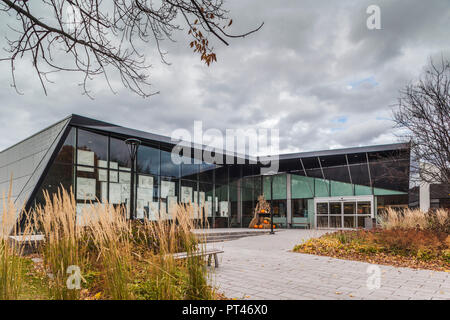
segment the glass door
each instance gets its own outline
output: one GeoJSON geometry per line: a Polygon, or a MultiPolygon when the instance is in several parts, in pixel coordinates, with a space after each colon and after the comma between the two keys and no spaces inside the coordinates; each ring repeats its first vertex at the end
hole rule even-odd
{"type": "Polygon", "coordinates": [[[317,218],[316,224],[317,228],[328,228],[329,205],[329,203],[328,202],[321,202],[316,204],[316,220],[317,218]]]}
{"type": "Polygon", "coordinates": [[[373,196],[364,196],[362,197],[341,197],[319,198],[314,199],[316,211],[316,228],[360,228],[365,226],[365,219],[373,215],[373,196]]]}
{"type": "Polygon", "coordinates": [[[332,228],[342,228],[342,202],[330,202],[330,208],[329,227],[332,228]]]}
{"type": "Polygon", "coordinates": [[[356,221],[356,202],[351,201],[353,202],[344,202],[343,205],[343,227],[346,228],[354,228],[357,226],[356,221]]]}

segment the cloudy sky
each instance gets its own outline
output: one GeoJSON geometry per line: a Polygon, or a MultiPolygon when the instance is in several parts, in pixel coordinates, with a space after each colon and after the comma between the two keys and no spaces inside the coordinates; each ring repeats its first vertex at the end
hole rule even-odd
{"type": "MultiPolygon", "coordinates": [[[[153,90],[161,93],[145,100],[116,85],[117,95],[111,92],[101,77],[91,83],[95,101],[81,94],[79,75],[62,73],[52,76],[53,84],[48,85],[48,96],[44,94],[28,57],[17,65],[17,79],[22,95],[18,95],[11,86],[10,64],[0,62],[0,150],[73,113],[143,130],[170,136],[174,129],[183,128],[191,130],[195,120],[202,120],[204,129],[215,128],[222,130],[237,128],[278,128],[280,133],[280,148],[282,152],[308,151],[344,147],[398,142],[391,120],[392,108],[402,87],[419,76],[430,57],[450,56],[450,3],[446,0],[391,0],[383,1],[369,0],[294,0],[272,1],[250,0],[226,0],[225,4],[233,20],[233,33],[245,32],[264,21],[265,25],[259,32],[244,39],[232,39],[230,47],[215,44],[218,62],[208,68],[193,54],[183,33],[176,35],[177,43],[164,43],[170,65],[163,64],[150,45],[146,53],[152,65],[150,73],[153,90]],[[366,9],[373,3],[381,8],[381,30],[368,30],[366,9]]],[[[0,21],[2,40],[6,32],[7,18],[2,14],[0,21]]]]}

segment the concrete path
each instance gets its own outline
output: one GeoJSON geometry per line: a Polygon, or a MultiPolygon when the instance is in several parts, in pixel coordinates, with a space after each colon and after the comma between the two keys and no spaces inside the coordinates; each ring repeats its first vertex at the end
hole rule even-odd
{"type": "Polygon", "coordinates": [[[229,298],[246,299],[400,299],[443,299],[450,300],[450,273],[425,270],[418,270],[378,265],[381,276],[380,287],[369,290],[367,284],[377,286],[376,277],[377,267],[373,270],[369,268],[373,265],[367,263],[289,252],[297,244],[311,237],[317,237],[326,232],[322,230],[287,230],[273,235],[264,235],[249,237],[231,241],[208,244],[210,248],[223,249],[224,253],[220,255],[220,267],[214,271],[212,278],[213,283],[229,298]]]}

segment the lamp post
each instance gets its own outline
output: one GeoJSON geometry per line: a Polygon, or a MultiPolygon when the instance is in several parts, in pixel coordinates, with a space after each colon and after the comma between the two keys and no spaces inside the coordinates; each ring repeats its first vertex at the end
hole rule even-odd
{"type": "Polygon", "coordinates": [[[270,178],[271,179],[270,184],[270,193],[271,197],[270,204],[270,211],[271,225],[271,229],[270,234],[274,234],[273,227],[273,175],[271,175],[270,178]]]}
{"type": "Polygon", "coordinates": [[[127,144],[130,156],[131,162],[131,169],[130,190],[130,220],[134,220],[136,218],[135,207],[135,187],[134,189],[135,184],[134,179],[135,181],[135,174],[134,176],[135,167],[135,163],[137,151],[141,142],[140,140],[134,138],[130,138],[124,141],[127,144]]]}

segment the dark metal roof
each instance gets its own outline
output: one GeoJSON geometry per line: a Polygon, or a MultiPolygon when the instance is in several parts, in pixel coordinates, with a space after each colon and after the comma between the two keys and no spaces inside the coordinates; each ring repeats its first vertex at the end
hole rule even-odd
{"type": "Polygon", "coordinates": [[[142,139],[154,142],[158,142],[170,144],[174,144],[170,137],[160,135],[139,130],[129,128],[89,118],[74,114],[72,114],[70,124],[72,125],[90,129],[103,131],[108,132],[115,133],[129,137],[133,137],[142,139]]]}
{"type": "MultiPolygon", "coordinates": [[[[323,150],[319,151],[302,152],[298,153],[282,154],[278,156],[280,160],[285,160],[301,158],[314,157],[326,156],[339,155],[361,153],[365,153],[389,151],[402,150],[406,150],[410,149],[410,143],[396,143],[394,144],[390,144],[367,146],[355,147],[336,149],[323,150]]],[[[260,157],[259,160],[264,160],[265,157],[260,157]]]]}
{"type": "MultiPolygon", "coordinates": [[[[116,134],[120,136],[137,138],[149,142],[161,143],[170,146],[174,146],[178,144],[191,147],[195,149],[205,150],[206,146],[183,141],[179,140],[175,141],[169,137],[134,129],[129,128],[93,119],[81,116],[76,114],[72,114],[70,124],[76,126],[84,128],[116,134]]],[[[222,150],[221,154],[224,156],[229,155],[239,158],[249,160],[257,160],[246,155],[235,154],[222,150]]]]}
{"type": "MultiPolygon", "coordinates": [[[[116,134],[120,136],[138,138],[148,142],[155,142],[173,146],[180,142],[174,141],[169,137],[121,126],[98,120],[82,116],[73,113],[70,117],[70,125],[76,126],[84,128],[116,134]]],[[[397,143],[393,144],[367,146],[346,148],[316,151],[285,154],[278,155],[279,160],[286,160],[300,158],[335,155],[385,151],[398,150],[405,150],[410,148],[410,143],[397,143]]],[[[267,159],[269,157],[256,157],[249,155],[238,155],[238,158],[242,158],[255,161],[267,159]]],[[[195,149],[204,149],[206,146],[196,145],[186,142],[186,145],[191,146],[195,149]]],[[[225,155],[229,154],[235,156],[237,156],[224,150],[221,154],[225,155]]]]}

